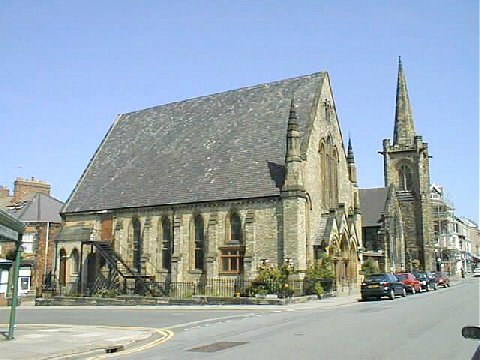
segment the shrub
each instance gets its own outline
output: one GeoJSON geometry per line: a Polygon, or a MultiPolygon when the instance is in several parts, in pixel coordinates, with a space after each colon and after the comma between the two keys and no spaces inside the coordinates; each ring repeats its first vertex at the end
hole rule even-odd
{"type": "Polygon", "coordinates": [[[372,274],[379,272],[379,269],[377,263],[372,259],[368,259],[367,261],[362,264],[362,270],[365,277],[365,278],[371,275],[372,274]]]}

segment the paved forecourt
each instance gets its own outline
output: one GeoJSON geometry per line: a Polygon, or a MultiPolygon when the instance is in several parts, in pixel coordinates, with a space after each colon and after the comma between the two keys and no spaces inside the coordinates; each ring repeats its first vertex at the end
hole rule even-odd
{"type": "MultiPolygon", "coordinates": [[[[117,352],[127,354],[145,350],[169,340],[173,335],[173,331],[149,328],[130,327],[93,326],[71,325],[50,325],[40,324],[24,325],[17,325],[15,340],[0,339],[0,356],[1,360],[54,359],[100,359],[112,357],[117,352]]],[[[1,325],[3,329],[7,325],[1,325]]]]}

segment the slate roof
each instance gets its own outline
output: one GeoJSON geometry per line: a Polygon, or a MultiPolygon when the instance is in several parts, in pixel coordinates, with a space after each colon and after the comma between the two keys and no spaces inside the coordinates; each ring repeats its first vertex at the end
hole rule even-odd
{"type": "Polygon", "coordinates": [[[42,222],[61,223],[60,211],[64,204],[60,201],[48,195],[41,193],[30,193],[25,196],[21,202],[8,207],[8,212],[17,219],[23,222],[42,222]]]}
{"type": "Polygon", "coordinates": [[[362,227],[380,226],[381,217],[384,212],[387,199],[388,195],[389,187],[383,187],[381,188],[359,189],[360,203],[362,214],[362,227]]]}
{"type": "Polygon", "coordinates": [[[69,242],[74,242],[89,241],[93,228],[82,225],[76,225],[74,226],[63,226],[60,231],[57,237],[56,236],[56,241],[69,242]]]}
{"type": "Polygon", "coordinates": [[[199,202],[228,199],[236,199],[279,195],[283,179],[286,135],[290,101],[294,95],[300,132],[305,135],[326,73],[317,73],[309,75],[250,87],[164,105],[122,115],[117,118],[82,176],[63,210],[65,213],[85,211],[199,202]]]}

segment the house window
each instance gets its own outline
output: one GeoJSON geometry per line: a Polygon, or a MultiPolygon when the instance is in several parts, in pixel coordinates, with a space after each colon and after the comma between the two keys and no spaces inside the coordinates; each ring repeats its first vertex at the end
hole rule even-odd
{"type": "Polygon", "coordinates": [[[164,218],[162,222],[162,268],[170,271],[171,265],[171,255],[173,251],[171,222],[168,218],[164,218]]]}
{"type": "Polygon", "coordinates": [[[34,249],[34,244],[37,239],[37,233],[33,233],[24,233],[22,237],[22,243],[23,251],[26,253],[33,253],[34,249]]]}
{"type": "Polygon", "coordinates": [[[220,249],[221,253],[220,258],[221,256],[221,267],[223,273],[239,274],[243,272],[243,256],[244,252],[243,248],[224,248],[220,249]]]}
{"type": "Polygon", "coordinates": [[[205,243],[204,234],[204,223],[203,219],[201,215],[197,215],[194,222],[195,248],[194,253],[195,251],[195,269],[204,270],[204,247],[205,243]]]}

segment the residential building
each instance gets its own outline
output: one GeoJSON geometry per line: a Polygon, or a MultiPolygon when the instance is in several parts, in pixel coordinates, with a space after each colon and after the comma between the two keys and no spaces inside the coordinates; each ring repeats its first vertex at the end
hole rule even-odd
{"type": "MultiPolygon", "coordinates": [[[[35,289],[39,293],[45,284],[49,285],[52,277],[55,252],[54,247],[54,239],[61,226],[60,211],[64,203],[50,196],[50,184],[33,178],[27,179],[17,178],[14,183],[14,189],[13,196],[10,196],[8,189],[2,192],[4,201],[5,210],[26,226],[22,239],[22,262],[20,270],[20,288],[23,294],[35,289]]],[[[3,257],[9,257],[13,249],[12,245],[2,248],[3,257]]],[[[5,266],[9,267],[9,263],[7,258],[5,266]]]]}

